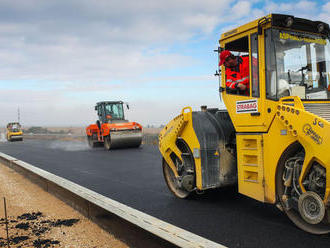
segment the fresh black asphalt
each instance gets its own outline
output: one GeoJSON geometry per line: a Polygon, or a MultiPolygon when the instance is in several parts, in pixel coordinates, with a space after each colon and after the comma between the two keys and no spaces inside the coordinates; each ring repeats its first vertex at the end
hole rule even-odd
{"type": "Polygon", "coordinates": [[[145,145],[141,148],[106,151],[102,148],[90,149],[85,143],[74,142],[38,140],[26,140],[22,142],[0,142],[0,151],[74,182],[108,197],[194,233],[229,247],[272,247],[276,248],[289,247],[330,247],[330,235],[312,235],[298,229],[275,206],[261,203],[237,193],[236,188],[230,188],[210,191],[202,195],[198,195],[186,200],[177,199],[168,190],[162,174],[161,156],[156,146],[145,145]]]}

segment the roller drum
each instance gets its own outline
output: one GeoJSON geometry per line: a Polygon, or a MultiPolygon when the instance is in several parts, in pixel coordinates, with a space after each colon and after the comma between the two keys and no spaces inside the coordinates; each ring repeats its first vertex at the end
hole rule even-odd
{"type": "Polygon", "coordinates": [[[116,148],[136,147],[138,147],[141,145],[142,141],[142,131],[140,130],[126,130],[124,131],[119,131],[111,132],[110,137],[111,135],[111,149],[116,148]]]}
{"type": "Polygon", "coordinates": [[[10,135],[10,140],[13,141],[22,141],[23,139],[23,135],[12,135],[11,137],[10,135]]]}

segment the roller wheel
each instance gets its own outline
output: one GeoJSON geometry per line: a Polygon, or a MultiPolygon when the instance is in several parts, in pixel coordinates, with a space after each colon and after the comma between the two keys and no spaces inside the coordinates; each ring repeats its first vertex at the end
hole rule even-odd
{"type": "MultiPolygon", "coordinates": [[[[281,205],[284,211],[289,218],[296,226],[305,231],[314,234],[325,234],[330,233],[330,224],[323,222],[323,221],[317,224],[311,224],[306,221],[306,217],[304,219],[300,214],[298,209],[291,208],[289,209],[286,208],[283,198],[285,186],[284,187],[283,175],[285,168],[285,162],[289,159],[297,155],[297,151],[301,146],[298,144],[294,144],[286,150],[286,152],[282,156],[279,163],[276,175],[276,190],[277,198],[281,205]]],[[[309,199],[312,197],[308,195],[309,197],[305,197],[302,199],[300,199],[299,208],[305,208],[304,211],[307,212],[307,216],[309,215],[313,216],[314,212],[313,208],[318,209],[314,205],[309,202],[317,201],[317,198],[309,199]],[[309,210],[308,206],[312,206],[309,210]]]]}
{"type": "Polygon", "coordinates": [[[104,147],[106,150],[110,150],[111,148],[111,139],[110,135],[106,136],[104,138],[104,147]]]}
{"type": "Polygon", "coordinates": [[[165,160],[163,158],[163,171],[164,177],[168,187],[170,190],[176,197],[181,198],[187,198],[190,194],[191,192],[188,191],[181,187],[173,172],[165,160]]]}

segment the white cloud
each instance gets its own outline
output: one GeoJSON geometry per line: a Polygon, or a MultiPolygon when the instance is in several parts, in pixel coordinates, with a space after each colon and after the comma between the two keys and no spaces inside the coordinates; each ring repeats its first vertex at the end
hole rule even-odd
{"type": "MultiPolygon", "coordinates": [[[[304,16],[317,7],[315,2],[302,0],[296,3],[278,3],[271,1],[267,1],[263,9],[253,8],[253,4],[261,1],[192,0],[178,1],[174,0],[164,1],[156,1],[144,0],[138,1],[100,0],[92,3],[87,0],[74,0],[53,2],[38,0],[13,2],[9,0],[0,1],[0,31],[0,74],[2,79],[39,79],[73,81],[89,81],[130,80],[132,75],[138,77],[146,73],[153,72],[160,68],[165,69],[175,68],[192,65],[193,59],[189,56],[172,53],[165,49],[173,44],[187,41],[196,35],[201,36],[210,34],[219,24],[228,23],[222,30],[227,30],[236,25],[240,25],[271,12],[289,12],[294,10],[296,15],[304,16]],[[156,48],[164,47],[165,53],[156,48]]],[[[320,18],[328,20],[329,2],[323,8],[320,18]]]]}
{"type": "Polygon", "coordinates": [[[322,11],[330,12],[330,2],[328,2],[322,7],[322,11]]]}
{"type": "Polygon", "coordinates": [[[295,16],[300,17],[311,19],[311,17],[315,16],[319,11],[319,9],[317,6],[317,2],[313,1],[301,0],[303,1],[284,3],[279,3],[271,1],[266,1],[264,9],[269,13],[277,13],[290,14],[295,16]]]}
{"type": "Polygon", "coordinates": [[[306,13],[310,13],[318,9],[317,6],[317,2],[313,1],[299,1],[295,6],[295,10],[302,11],[300,12],[306,13]]]}
{"type": "Polygon", "coordinates": [[[247,1],[239,1],[233,6],[232,10],[231,10],[234,15],[235,18],[239,18],[247,16],[250,14],[251,7],[251,3],[247,1]]]}
{"type": "Polygon", "coordinates": [[[177,1],[173,0],[163,1],[142,0],[138,1],[101,0],[93,2],[87,0],[47,1],[38,0],[13,2],[9,0],[0,1],[0,62],[0,74],[2,79],[42,79],[55,80],[102,81],[112,79],[124,79],[133,74],[137,77],[160,68],[173,68],[187,65],[193,60],[189,57],[168,52],[164,53],[154,51],[154,47],[167,47],[176,42],[187,41],[195,35],[210,34],[219,22],[219,18],[229,6],[231,1],[221,0],[208,0],[204,1],[194,0],[177,1]]]}
{"type": "MultiPolygon", "coordinates": [[[[1,0],[0,5],[0,79],[5,80],[20,80],[30,90],[4,90],[11,87],[4,87],[0,92],[0,110],[2,114],[1,122],[5,123],[16,116],[17,105],[22,109],[22,119],[26,123],[38,125],[37,123],[74,125],[94,122],[96,117],[93,108],[95,102],[100,100],[123,99],[131,102],[132,111],[128,111],[128,118],[144,123],[162,123],[177,114],[183,106],[194,104],[195,109],[204,104],[214,107],[219,106],[217,87],[217,79],[206,75],[213,72],[213,68],[206,68],[210,64],[194,55],[194,51],[182,52],[175,45],[192,47],[195,40],[207,40],[209,46],[211,38],[216,46],[220,33],[270,13],[285,13],[314,20],[330,21],[330,2],[326,3],[320,8],[316,2],[303,0],[296,2],[279,3],[275,1],[245,0],[165,0],[161,1],[143,0],[136,1],[120,0],[65,0],[54,1],[32,0],[1,0]],[[170,70],[174,72],[170,76],[165,73],[170,70]],[[185,73],[175,73],[187,69],[185,73]]],[[[214,71],[217,66],[214,58],[214,71]]]]}
{"type": "Polygon", "coordinates": [[[326,4],[321,7],[321,12],[319,16],[319,19],[324,21],[328,23],[329,25],[330,23],[330,2],[327,2],[326,4]]]}

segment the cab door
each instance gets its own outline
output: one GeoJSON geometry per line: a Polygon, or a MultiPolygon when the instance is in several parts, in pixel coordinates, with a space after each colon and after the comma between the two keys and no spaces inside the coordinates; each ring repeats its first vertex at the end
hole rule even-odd
{"type": "Polygon", "coordinates": [[[225,49],[231,51],[234,55],[239,56],[244,55],[249,56],[250,86],[249,93],[244,95],[239,92],[231,92],[226,86],[226,75],[224,65],[221,69],[222,73],[221,78],[222,86],[225,90],[223,93],[223,99],[237,132],[260,132],[265,131],[266,128],[264,122],[264,99],[261,93],[264,88],[262,82],[264,82],[263,63],[260,62],[264,59],[263,53],[259,53],[263,48],[263,35],[258,35],[257,30],[253,30],[253,31],[235,36],[224,42],[225,43],[220,45],[225,49]]]}

